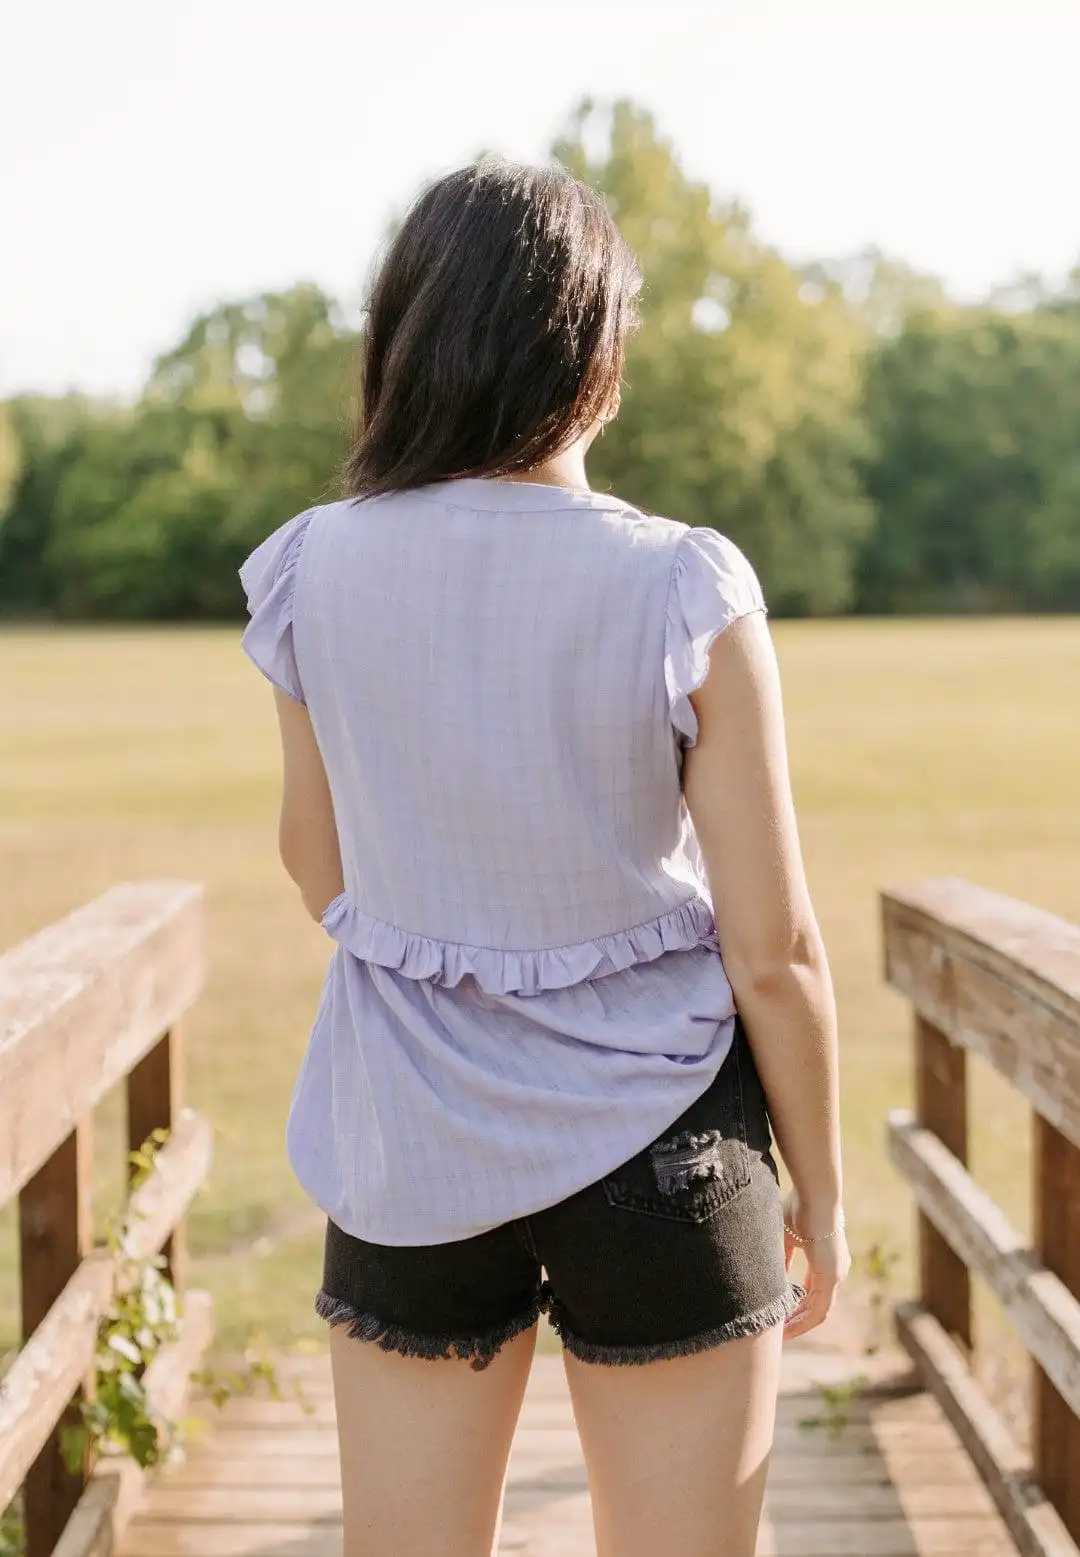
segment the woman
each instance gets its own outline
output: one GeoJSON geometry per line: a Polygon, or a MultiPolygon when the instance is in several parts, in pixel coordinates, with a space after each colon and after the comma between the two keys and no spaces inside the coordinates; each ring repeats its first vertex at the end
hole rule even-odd
{"type": "Polygon", "coordinates": [[[349,499],[304,512],[265,542],[242,569],[252,617],[244,646],[275,686],[285,763],[280,852],[309,909],[337,943],[289,1118],[293,1168],[329,1219],[319,1312],[329,1321],[343,1471],[346,1557],[484,1557],[493,1547],[507,1456],[543,1311],[559,1331],[590,1479],[600,1557],[753,1553],[773,1421],[781,1341],[820,1324],[848,1267],[841,1206],[834,1007],[824,952],[804,882],[787,774],[776,666],[756,576],[732,543],[589,489],[584,456],[614,414],[640,278],[601,198],[563,172],[483,161],[429,187],[395,236],[374,285],[364,343],[363,418],[347,468],[349,499]],[[771,1147],[770,1119],[794,1186],[785,1224],[771,1147]],[[787,1280],[796,1244],[808,1255],[806,1292],[787,1280]]]}

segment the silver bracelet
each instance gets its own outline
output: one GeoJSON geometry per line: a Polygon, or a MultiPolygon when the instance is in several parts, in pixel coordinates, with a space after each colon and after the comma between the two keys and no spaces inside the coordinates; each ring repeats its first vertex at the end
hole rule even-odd
{"type": "Polygon", "coordinates": [[[799,1247],[807,1247],[818,1243],[835,1239],[845,1231],[846,1223],[843,1212],[841,1212],[837,1225],[831,1232],[813,1237],[807,1237],[801,1234],[791,1227],[785,1219],[784,1224],[785,1235],[799,1247]]]}

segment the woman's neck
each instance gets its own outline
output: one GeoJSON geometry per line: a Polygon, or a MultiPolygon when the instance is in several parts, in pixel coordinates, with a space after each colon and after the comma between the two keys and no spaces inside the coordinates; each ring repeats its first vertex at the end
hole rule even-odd
{"type": "Polygon", "coordinates": [[[579,438],[567,448],[543,463],[524,471],[507,475],[504,479],[535,484],[565,487],[577,490],[590,490],[585,465],[585,456],[588,444],[584,438],[579,438]]]}

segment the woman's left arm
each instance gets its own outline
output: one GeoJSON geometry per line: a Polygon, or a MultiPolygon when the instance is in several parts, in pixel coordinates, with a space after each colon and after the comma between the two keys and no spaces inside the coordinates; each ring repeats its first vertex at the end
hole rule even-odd
{"type": "Polygon", "coordinates": [[[285,868],[299,889],[308,913],[319,922],[328,906],[343,891],[343,876],[339,843],[329,784],[307,708],[275,687],[275,698],[283,752],[283,791],[279,831],[279,848],[285,868]]]}

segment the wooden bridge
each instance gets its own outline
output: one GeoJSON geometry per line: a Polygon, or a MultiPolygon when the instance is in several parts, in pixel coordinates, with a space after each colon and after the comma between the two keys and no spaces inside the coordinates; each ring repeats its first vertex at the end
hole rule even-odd
{"type": "MultiPolygon", "coordinates": [[[[916,1113],[888,1120],[888,1150],[919,1205],[919,1295],[896,1313],[897,1344],[864,1356],[851,1311],[787,1352],[759,1557],[1080,1557],[1080,931],[1029,906],[956,882],[927,882],[883,897],[887,977],[915,1008],[916,1113]],[[1025,1097],[1035,1111],[1034,1240],[1029,1247],[967,1172],[967,1053],[989,1063],[1025,1097]],[[1032,1360],[1031,1453],[1017,1443],[974,1382],[971,1274],[995,1293],[1032,1360]]],[[[280,1374],[300,1387],[300,1400],[232,1399],[220,1413],[206,1405],[209,1429],[178,1464],[148,1477],[131,1461],[107,1453],[71,1472],[61,1451],[61,1433],[93,1391],[101,1321],[125,1280],[125,1263],[95,1241],[90,1212],[90,1117],[107,1090],[124,1084],[133,1147],[159,1129],[170,1131],[151,1174],[131,1192],[127,1255],[137,1260],[161,1248],[183,1301],[181,1328],[136,1376],[164,1418],[178,1416],[212,1329],[209,1299],[184,1287],[182,1218],[209,1165],[210,1128],[182,1106],[180,1022],[202,983],[201,901],[197,888],[175,883],[122,886],[0,958],[0,1206],[19,1197],[23,1346],[0,1385],[0,1508],[20,1505],[29,1557],[340,1557],[340,1484],[326,1359],[282,1359],[280,1374]]],[[[533,1557],[584,1557],[593,1551],[586,1482],[559,1359],[537,1357],[511,1465],[499,1551],[533,1557]]]]}

